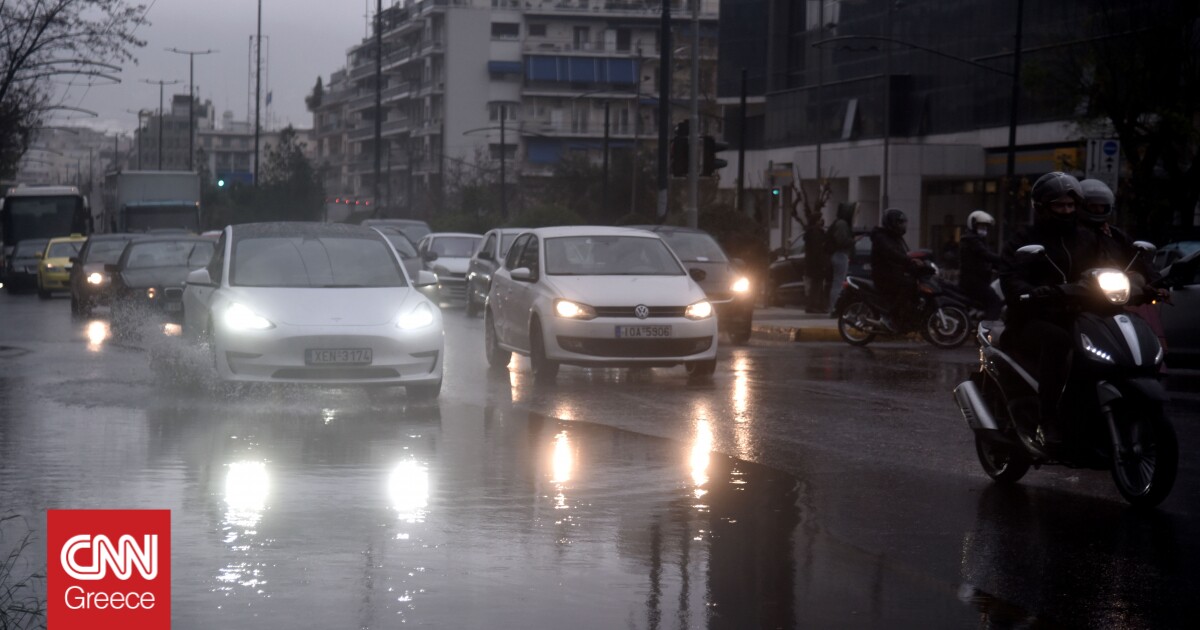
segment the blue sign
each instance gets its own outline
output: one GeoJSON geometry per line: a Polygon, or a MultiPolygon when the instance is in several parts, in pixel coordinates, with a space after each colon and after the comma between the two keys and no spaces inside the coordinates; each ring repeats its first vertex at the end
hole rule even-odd
{"type": "Polygon", "coordinates": [[[1112,140],[1108,140],[1103,142],[1102,149],[1103,153],[1107,156],[1112,156],[1117,153],[1118,149],[1118,143],[1112,140]]]}

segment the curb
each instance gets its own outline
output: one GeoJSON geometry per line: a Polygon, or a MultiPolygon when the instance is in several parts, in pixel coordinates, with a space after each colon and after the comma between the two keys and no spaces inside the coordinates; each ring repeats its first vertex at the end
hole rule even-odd
{"type": "Polygon", "coordinates": [[[796,342],[811,342],[840,341],[841,338],[836,328],[824,327],[807,327],[775,326],[754,324],[752,328],[752,333],[755,338],[771,341],[796,342]]]}

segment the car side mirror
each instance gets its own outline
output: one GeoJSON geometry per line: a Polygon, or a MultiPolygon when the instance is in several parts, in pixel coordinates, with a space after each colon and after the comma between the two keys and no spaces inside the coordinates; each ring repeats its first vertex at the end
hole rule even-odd
{"type": "Polygon", "coordinates": [[[110,274],[119,273],[119,265],[112,263],[106,263],[104,266],[104,271],[110,274]]]}
{"type": "Polygon", "coordinates": [[[44,257],[44,253],[42,252],[37,252],[33,255],[38,259],[42,259],[44,257]]]}
{"type": "Polygon", "coordinates": [[[74,264],[79,262],[79,258],[74,256],[73,256],[68,259],[70,263],[74,264]]]}
{"type": "Polygon", "coordinates": [[[1017,253],[1027,255],[1036,255],[1044,253],[1045,247],[1041,245],[1028,245],[1021,247],[1017,250],[1017,253]]]}
{"type": "Polygon", "coordinates": [[[426,287],[438,284],[438,279],[435,273],[425,270],[418,270],[416,278],[414,282],[416,287],[426,287]]]}
{"type": "Polygon", "coordinates": [[[494,261],[494,257],[491,251],[487,250],[484,250],[479,253],[478,258],[482,260],[494,261]]]}
{"type": "Polygon", "coordinates": [[[437,252],[431,250],[425,252],[422,257],[424,261],[428,262],[432,262],[438,259],[438,255],[437,252]]]}
{"type": "MultiPolygon", "coordinates": [[[[207,268],[201,268],[189,272],[186,278],[186,283],[190,285],[212,286],[213,284],[211,277],[207,268]]],[[[107,270],[108,265],[106,265],[107,270]]]]}
{"type": "Polygon", "coordinates": [[[706,279],[707,273],[702,269],[696,268],[692,268],[688,270],[689,275],[693,280],[697,282],[701,282],[706,279]]]}
{"type": "Polygon", "coordinates": [[[525,267],[521,267],[512,270],[510,275],[514,280],[526,282],[531,282],[536,279],[531,269],[525,267]]]}

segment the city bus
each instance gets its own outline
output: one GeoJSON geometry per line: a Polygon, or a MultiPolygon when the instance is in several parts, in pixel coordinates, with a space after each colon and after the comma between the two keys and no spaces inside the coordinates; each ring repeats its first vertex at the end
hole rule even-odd
{"type": "Polygon", "coordinates": [[[87,197],[74,186],[35,186],[17,185],[8,187],[0,198],[0,276],[5,271],[8,260],[17,242],[27,239],[46,239],[74,234],[90,234],[92,230],[92,221],[87,197]]]}

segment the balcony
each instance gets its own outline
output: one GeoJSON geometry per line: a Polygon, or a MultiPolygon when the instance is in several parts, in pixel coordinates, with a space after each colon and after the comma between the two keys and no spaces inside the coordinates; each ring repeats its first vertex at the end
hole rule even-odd
{"type": "MultiPolygon", "coordinates": [[[[524,0],[526,14],[540,14],[609,17],[616,15],[624,17],[643,17],[649,19],[658,19],[661,15],[661,5],[657,2],[649,3],[638,0],[524,0]]],[[[702,19],[716,19],[719,13],[719,0],[701,0],[700,15],[702,19]]],[[[672,0],[672,14],[681,18],[690,16],[690,9],[686,0],[672,0]]]]}
{"type": "Polygon", "coordinates": [[[399,119],[385,121],[382,125],[382,136],[388,136],[409,132],[412,127],[412,121],[408,118],[403,118],[399,119]]]}
{"type": "Polygon", "coordinates": [[[383,91],[382,96],[384,103],[389,103],[400,99],[407,98],[419,90],[420,81],[406,81],[388,88],[383,91]]]}
{"type": "MultiPolygon", "coordinates": [[[[571,122],[556,122],[545,119],[521,121],[520,126],[521,131],[545,136],[558,137],[587,137],[602,138],[604,134],[604,127],[603,120],[571,122]]],[[[609,132],[610,138],[634,138],[633,121],[620,121],[610,121],[609,132]]],[[[639,136],[645,137],[655,134],[655,130],[647,128],[653,125],[643,125],[639,136]]]]}
{"type": "Polygon", "coordinates": [[[360,125],[350,129],[347,135],[348,139],[352,141],[359,141],[373,137],[374,133],[374,121],[364,121],[360,125]]]}

